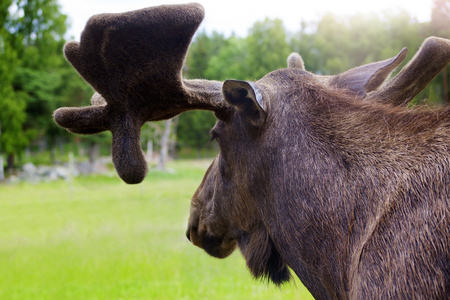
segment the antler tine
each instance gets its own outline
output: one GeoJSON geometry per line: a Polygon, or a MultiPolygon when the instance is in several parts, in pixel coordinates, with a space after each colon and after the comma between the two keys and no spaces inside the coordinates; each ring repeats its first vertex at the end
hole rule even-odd
{"type": "Polygon", "coordinates": [[[436,37],[431,37],[426,39],[419,50],[409,63],[393,78],[378,90],[374,91],[367,96],[367,100],[398,106],[407,105],[420,91],[426,87],[431,80],[439,74],[439,72],[449,64],[450,60],[450,40],[436,37]]]}
{"type": "Polygon", "coordinates": [[[140,146],[140,129],[145,122],[170,118],[184,111],[194,109],[220,110],[223,106],[220,102],[221,82],[197,81],[184,81],[181,76],[183,64],[191,39],[204,17],[204,9],[200,4],[192,3],[184,5],[166,5],[118,14],[103,14],[92,17],[88,22],[82,34],[80,42],[68,42],[63,50],[67,59],[79,73],[98,93],[93,96],[92,106],[77,108],[60,108],[54,112],[54,118],[57,124],[75,133],[91,134],[110,129],[113,135],[112,150],[113,162],[120,177],[127,183],[140,183],[147,173],[147,164],[140,146]]]}
{"type": "Polygon", "coordinates": [[[325,77],[332,86],[344,88],[354,93],[363,100],[371,92],[377,89],[397,66],[403,61],[407,53],[407,49],[403,48],[397,55],[391,58],[381,61],[359,66],[337,75],[325,77]]]}

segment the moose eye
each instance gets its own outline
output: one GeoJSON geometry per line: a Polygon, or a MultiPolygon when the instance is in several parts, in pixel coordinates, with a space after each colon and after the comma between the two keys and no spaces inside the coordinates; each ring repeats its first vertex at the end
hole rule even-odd
{"type": "Polygon", "coordinates": [[[210,132],[210,138],[209,143],[213,142],[215,140],[219,141],[218,140],[218,135],[217,133],[213,128],[210,132]]]}

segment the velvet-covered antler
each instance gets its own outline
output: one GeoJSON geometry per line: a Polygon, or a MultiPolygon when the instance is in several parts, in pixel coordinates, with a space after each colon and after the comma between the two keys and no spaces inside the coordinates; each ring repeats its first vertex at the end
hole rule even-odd
{"type": "Polygon", "coordinates": [[[438,75],[450,62],[450,40],[436,37],[428,37],[423,43],[419,50],[411,60],[399,73],[380,88],[371,92],[367,95],[366,100],[395,105],[396,106],[406,105],[438,75]]]}
{"type": "Polygon", "coordinates": [[[337,75],[326,77],[328,84],[335,87],[344,88],[354,93],[361,98],[365,98],[367,94],[377,89],[386,79],[390,75],[394,69],[398,67],[407,55],[407,48],[403,48],[397,55],[389,59],[360,66],[354,68],[337,75]]]}
{"type": "MultiPolygon", "coordinates": [[[[393,78],[385,82],[386,78],[400,65],[405,58],[407,53],[407,48],[403,48],[397,55],[389,59],[357,67],[337,75],[331,76],[322,76],[325,83],[338,88],[344,88],[356,94],[364,101],[371,101],[396,106],[401,106],[406,105],[438,75],[450,62],[450,40],[437,37],[429,37],[423,43],[418,51],[408,64],[393,78]]],[[[303,68],[303,62],[301,58],[298,54],[291,54],[288,59],[288,67],[303,68]]]]}
{"type": "MultiPolygon", "coordinates": [[[[140,183],[147,173],[147,166],[140,144],[140,129],[145,122],[167,119],[187,110],[200,109],[214,111],[217,116],[224,116],[228,109],[222,98],[222,82],[201,80],[182,80],[182,68],[191,39],[204,17],[203,7],[198,4],[155,6],[154,7],[118,14],[103,14],[92,17],[88,22],[82,34],[80,42],[68,42],[63,50],[67,59],[79,73],[96,91],[91,100],[91,106],[78,108],[61,108],[55,111],[54,116],[56,123],[74,133],[89,134],[110,130],[113,136],[112,147],[112,156],[115,167],[120,177],[127,183],[140,183]]],[[[406,48],[391,59],[358,67],[335,76],[317,76],[318,80],[335,87],[347,89],[366,100],[397,105],[405,104],[422,89],[450,62],[450,41],[437,38],[429,38],[424,43],[417,55],[396,77],[382,85],[387,76],[402,62],[406,55],[406,48]]],[[[290,68],[305,69],[300,56],[294,55],[289,58],[288,64],[290,68]]]]}
{"type": "Polygon", "coordinates": [[[113,136],[112,149],[113,162],[120,177],[127,183],[140,183],[147,173],[147,166],[140,144],[140,128],[145,122],[170,118],[184,111],[192,109],[214,110],[220,106],[221,82],[196,80],[182,80],[181,72],[186,54],[193,35],[204,17],[204,10],[198,3],[186,5],[169,5],[149,8],[125,13],[96,15],[89,20],[82,34],[80,43],[71,41],[65,45],[64,52],[67,59],[79,73],[97,92],[91,100],[92,106],[79,108],[60,108],[54,112],[54,118],[57,124],[75,133],[89,134],[110,130],[113,136]]]}

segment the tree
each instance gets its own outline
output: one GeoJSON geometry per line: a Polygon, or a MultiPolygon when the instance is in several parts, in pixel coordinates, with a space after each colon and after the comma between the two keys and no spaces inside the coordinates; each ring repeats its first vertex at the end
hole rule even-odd
{"type": "Polygon", "coordinates": [[[55,90],[61,82],[58,71],[64,64],[64,60],[61,54],[61,49],[64,42],[63,36],[66,31],[66,16],[60,13],[60,9],[55,0],[13,0],[9,1],[3,1],[0,7],[1,24],[0,33],[0,96],[0,119],[3,130],[0,140],[0,151],[7,153],[9,168],[13,167],[15,154],[21,152],[29,143],[32,139],[44,134],[52,121],[50,117],[53,110],[58,105],[55,90]]]}
{"type": "Polygon", "coordinates": [[[186,112],[180,115],[179,120],[179,124],[177,129],[178,143],[178,148],[192,148],[196,150],[197,156],[199,156],[201,150],[208,146],[208,140],[210,139],[209,132],[214,125],[216,121],[213,113],[204,111],[189,111],[191,112],[186,112]]]}
{"type": "MultiPolygon", "coordinates": [[[[3,1],[1,6],[0,51],[0,89],[2,97],[0,101],[0,121],[7,124],[3,124],[3,133],[0,139],[0,151],[7,153],[10,167],[16,154],[20,154],[25,147],[40,145],[40,149],[45,149],[49,146],[53,149],[65,140],[75,138],[56,126],[51,117],[52,113],[58,107],[70,105],[78,106],[87,105],[93,92],[92,88],[87,85],[63,57],[61,50],[65,42],[63,37],[67,29],[66,16],[60,12],[60,8],[56,0],[11,0],[7,2],[3,1]]],[[[95,154],[96,149],[95,145],[104,140],[101,136],[81,138],[88,144],[89,149],[93,149],[91,157],[95,154]]],[[[54,160],[54,151],[51,150],[52,160],[54,160]]]]}
{"type": "Polygon", "coordinates": [[[256,22],[250,30],[247,39],[247,67],[249,71],[247,79],[252,80],[260,79],[269,72],[281,68],[286,67],[286,59],[290,53],[286,31],[281,20],[277,19],[271,19],[267,18],[263,21],[256,22]]]}
{"type": "MultiPolygon", "coordinates": [[[[411,49],[416,49],[425,38],[421,36],[419,23],[412,18],[405,10],[398,10],[396,11],[387,11],[381,14],[357,14],[340,17],[328,13],[318,22],[316,31],[313,38],[312,46],[314,50],[316,63],[315,64],[321,73],[328,74],[336,74],[344,71],[350,68],[388,58],[397,54],[403,47],[407,46],[411,49]]],[[[410,51],[409,58],[411,58],[414,51],[410,51]]]]}
{"type": "Polygon", "coordinates": [[[184,71],[184,76],[187,78],[193,78],[214,79],[216,78],[208,78],[206,75],[206,71],[208,67],[211,62],[211,58],[219,53],[221,48],[226,44],[226,40],[223,34],[221,34],[215,31],[209,36],[206,31],[202,31],[197,33],[189,49],[186,63],[186,67],[184,71]]]}
{"type": "Polygon", "coordinates": [[[246,40],[235,36],[232,36],[226,40],[223,45],[216,54],[211,56],[206,69],[204,73],[206,78],[223,81],[230,78],[243,80],[248,78],[249,69],[246,64],[247,50],[246,40]]]}
{"type": "Polygon", "coordinates": [[[163,134],[161,138],[161,144],[160,157],[158,163],[158,168],[161,170],[165,171],[166,169],[166,164],[169,152],[169,147],[171,130],[173,121],[173,119],[169,119],[164,121],[164,130],[163,134]]]}
{"type": "Polygon", "coordinates": [[[315,36],[312,28],[309,27],[314,27],[313,24],[309,24],[304,21],[301,24],[300,30],[294,34],[292,36],[289,42],[289,46],[291,51],[299,53],[302,57],[304,61],[306,70],[310,71],[314,73],[318,73],[320,69],[320,61],[317,57],[318,51],[315,47],[314,40],[315,36]]]}
{"type": "MultiPolygon", "coordinates": [[[[222,80],[222,76],[227,73],[221,71],[222,61],[219,61],[218,57],[223,58],[223,53],[227,51],[230,47],[230,41],[221,34],[214,31],[210,35],[205,31],[196,34],[196,35],[190,47],[187,58],[184,73],[184,78],[200,78],[212,80],[222,80]]],[[[178,137],[177,144],[177,149],[184,148],[192,148],[196,150],[198,156],[201,149],[207,144],[209,137],[208,133],[214,124],[216,120],[214,116],[211,112],[197,110],[180,114],[176,136],[178,137]]]]}
{"type": "MultiPolygon", "coordinates": [[[[16,39],[13,33],[9,30],[12,23],[9,13],[9,8],[13,1],[2,1],[0,5],[0,126],[2,130],[0,137],[0,154],[5,153],[7,156],[8,168],[11,169],[14,162],[14,153],[19,150],[24,148],[27,143],[27,139],[25,134],[22,129],[26,118],[25,109],[26,105],[23,95],[15,92],[12,85],[15,74],[15,70],[19,63],[17,50],[15,46],[16,39]]],[[[0,167],[3,168],[3,163],[0,167]]]]}
{"type": "Polygon", "coordinates": [[[27,102],[26,112],[28,116],[24,127],[32,141],[38,139],[47,143],[48,138],[51,142],[56,127],[50,116],[55,108],[62,105],[60,87],[65,84],[63,75],[64,69],[69,67],[61,53],[62,48],[65,42],[63,37],[66,31],[66,16],[60,13],[60,7],[55,0],[15,0],[15,4],[10,9],[15,19],[11,29],[21,40],[16,42],[18,45],[20,61],[13,84],[15,91],[25,93],[27,102]]]}
{"type": "Polygon", "coordinates": [[[66,21],[68,17],[60,12],[60,7],[55,0],[13,0],[12,4],[9,8],[10,14],[10,22],[8,25],[8,31],[16,37],[15,45],[17,48],[22,61],[21,66],[36,69],[42,68],[47,69],[60,66],[63,60],[60,53],[64,41],[63,37],[67,29],[66,21]]]}

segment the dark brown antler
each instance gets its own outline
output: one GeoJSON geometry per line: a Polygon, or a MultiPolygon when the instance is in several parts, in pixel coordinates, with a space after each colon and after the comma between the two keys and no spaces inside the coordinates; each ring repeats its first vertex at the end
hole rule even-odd
{"type": "Polygon", "coordinates": [[[89,134],[110,130],[113,136],[112,149],[113,162],[120,177],[127,183],[140,183],[147,173],[147,166],[140,144],[140,128],[145,122],[170,118],[184,111],[194,109],[216,110],[220,108],[222,82],[196,80],[184,81],[181,76],[181,72],[186,54],[193,35],[203,19],[204,13],[202,6],[198,4],[155,6],[154,7],[118,14],[103,14],[92,17],[88,22],[82,34],[80,43],[74,42],[67,43],[64,50],[67,59],[85,80],[98,92],[91,100],[93,106],[78,108],[60,108],[54,112],[54,118],[57,124],[75,133],[89,134]]]}
{"type": "MultiPolygon", "coordinates": [[[[147,166],[140,144],[140,129],[145,122],[170,118],[184,111],[196,109],[210,110],[215,112],[217,116],[226,116],[227,110],[226,101],[222,101],[222,83],[217,81],[189,80],[182,80],[182,68],[191,39],[204,17],[203,8],[198,4],[158,6],[120,14],[105,14],[92,17],[88,22],[82,34],[80,43],[74,42],[67,43],[64,50],[67,59],[80,74],[97,92],[91,100],[92,106],[77,108],[61,108],[55,111],[54,118],[59,125],[74,133],[89,134],[110,130],[113,136],[112,149],[113,162],[120,177],[127,183],[140,183],[147,173],[147,166]]],[[[344,88],[367,100],[398,105],[406,103],[424,87],[449,61],[450,51],[449,40],[431,38],[426,40],[418,54],[400,73],[385,85],[379,88],[389,74],[399,65],[406,55],[405,49],[391,59],[355,68],[336,76],[320,77],[319,81],[340,88],[344,88]]],[[[292,55],[288,63],[288,67],[304,69],[300,56],[292,55]]]]}
{"type": "MultiPolygon", "coordinates": [[[[438,75],[450,62],[450,40],[436,37],[431,37],[426,39],[419,50],[409,63],[393,78],[385,83],[384,82],[394,69],[398,67],[405,58],[408,50],[404,47],[396,56],[386,60],[357,67],[337,75],[333,76],[322,76],[324,82],[334,87],[343,88],[353,93],[363,100],[398,106],[406,105],[438,75]]],[[[296,61],[300,60],[293,55],[288,58],[288,67],[295,67],[296,61]]]]}
{"type": "Polygon", "coordinates": [[[450,62],[450,40],[435,37],[431,37],[426,39],[419,50],[409,63],[393,78],[378,90],[374,91],[367,96],[366,100],[399,106],[406,105],[423,89],[427,86],[429,82],[441,72],[450,62]]]}
{"type": "Polygon", "coordinates": [[[397,55],[389,59],[360,66],[359,66],[337,75],[328,77],[328,81],[330,85],[335,87],[344,88],[354,93],[361,98],[366,97],[367,93],[374,91],[380,86],[395,68],[399,66],[406,56],[407,52],[407,48],[403,48],[397,55]]]}

